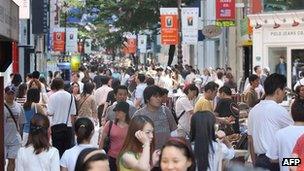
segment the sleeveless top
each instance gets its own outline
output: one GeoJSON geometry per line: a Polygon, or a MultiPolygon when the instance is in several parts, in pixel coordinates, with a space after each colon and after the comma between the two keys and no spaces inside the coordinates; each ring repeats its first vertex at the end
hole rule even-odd
{"type": "Polygon", "coordinates": [[[29,133],[30,126],[30,122],[33,116],[37,111],[36,106],[36,104],[32,105],[32,106],[30,110],[26,110],[24,111],[25,117],[25,121],[23,129],[23,132],[28,133],[29,133]]]}
{"type": "MultiPolygon", "coordinates": [[[[134,171],[132,169],[126,168],[126,167],[123,161],[122,162],[122,157],[120,157],[119,160],[119,164],[118,165],[119,171],[134,171]]],[[[133,152],[129,151],[125,152],[125,153],[120,156],[122,156],[126,153],[128,153],[134,155],[136,159],[139,159],[140,154],[138,152],[137,154],[133,152]]]]}

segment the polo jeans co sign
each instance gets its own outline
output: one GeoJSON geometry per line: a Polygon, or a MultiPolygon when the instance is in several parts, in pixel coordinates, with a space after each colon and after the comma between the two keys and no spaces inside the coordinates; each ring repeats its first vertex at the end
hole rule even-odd
{"type": "Polygon", "coordinates": [[[275,30],[275,31],[271,29],[272,30],[266,30],[264,36],[263,36],[265,43],[270,43],[277,42],[281,43],[286,42],[297,42],[302,43],[304,39],[304,30],[299,29],[293,30],[292,29],[288,30],[275,30]]]}

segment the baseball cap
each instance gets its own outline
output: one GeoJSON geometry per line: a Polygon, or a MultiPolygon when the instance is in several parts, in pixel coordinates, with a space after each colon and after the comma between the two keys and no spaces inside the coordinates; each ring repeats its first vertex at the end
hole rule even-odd
{"type": "Polygon", "coordinates": [[[114,111],[122,111],[127,114],[129,114],[129,104],[128,103],[124,101],[121,101],[117,103],[113,110],[114,111]]]}
{"type": "Polygon", "coordinates": [[[16,89],[15,86],[11,85],[9,87],[8,85],[5,89],[5,93],[11,93],[15,94],[16,93],[16,89]]]}

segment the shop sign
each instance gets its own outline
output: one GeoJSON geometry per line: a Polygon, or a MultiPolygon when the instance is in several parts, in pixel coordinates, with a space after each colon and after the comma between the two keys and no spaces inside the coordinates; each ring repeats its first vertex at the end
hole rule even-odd
{"type": "Polygon", "coordinates": [[[66,28],[65,33],[66,31],[66,52],[77,52],[78,50],[77,43],[78,39],[77,37],[78,29],[76,28],[66,28]]]}
{"type": "Polygon", "coordinates": [[[10,0],[0,0],[0,35],[1,35],[10,39],[12,39],[18,41],[19,39],[19,8],[17,4],[10,0]]]}
{"type": "Polygon", "coordinates": [[[295,30],[292,29],[288,30],[276,30],[270,29],[265,31],[265,36],[263,36],[265,40],[265,42],[303,42],[304,38],[304,30],[299,29],[295,30]]]}
{"type": "Polygon", "coordinates": [[[138,35],[138,48],[141,54],[142,53],[146,53],[147,51],[147,35],[138,35]]]}
{"type": "Polygon", "coordinates": [[[178,9],[176,8],[160,8],[161,20],[161,44],[166,45],[174,45],[178,44],[179,40],[179,26],[178,9]]]}
{"type": "Polygon", "coordinates": [[[197,8],[183,8],[181,9],[182,17],[182,33],[183,37],[182,39],[184,44],[197,44],[198,40],[198,25],[199,9],[197,8]]]}
{"type": "Polygon", "coordinates": [[[53,51],[55,51],[64,52],[65,50],[65,32],[53,32],[53,51]]]}
{"type": "Polygon", "coordinates": [[[235,0],[216,0],[216,20],[235,20],[235,4],[236,4],[235,0]]]}
{"type": "Polygon", "coordinates": [[[203,35],[208,38],[210,38],[218,36],[221,34],[222,30],[220,27],[213,25],[209,25],[205,27],[204,27],[202,31],[203,35]]]}
{"type": "Polygon", "coordinates": [[[235,21],[216,21],[215,24],[216,26],[221,27],[232,27],[236,26],[236,25],[235,21]]]}

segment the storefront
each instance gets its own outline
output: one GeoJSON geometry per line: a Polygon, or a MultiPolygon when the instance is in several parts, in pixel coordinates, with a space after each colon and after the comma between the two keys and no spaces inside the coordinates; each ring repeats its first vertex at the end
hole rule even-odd
{"type": "Polygon", "coordinates": [[[289,88],[292,88],[293,86],[300,77],[300,73],[304,71],[304,12],[296,11],[291,12],[279,13],[269,13],[250,15],[249,16],[253,30],[253,66],[259,65],[263,67],[269,67],[272,74],[273,73],[284,73],[287,77],[287,84],[289,88]]]}

